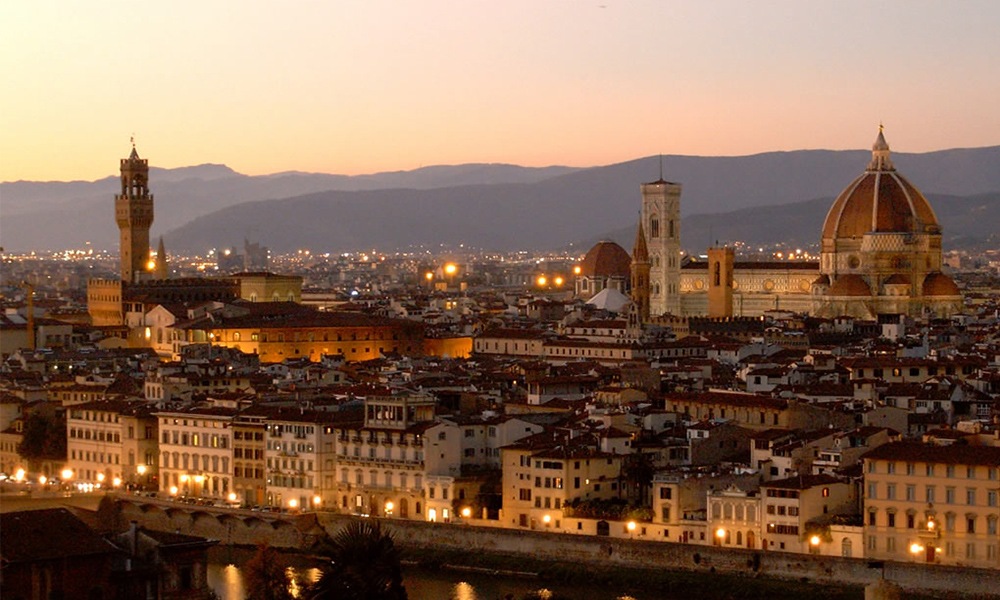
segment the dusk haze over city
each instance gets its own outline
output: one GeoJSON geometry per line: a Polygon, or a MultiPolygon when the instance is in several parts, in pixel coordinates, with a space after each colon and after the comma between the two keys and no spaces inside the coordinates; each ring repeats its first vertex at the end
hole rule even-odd
{"type": "Polygon", "coordinates": [[[0,8],[0,540],[0,595],[6,600],[631,600],[1000,598],[1000,3],[989,1],[542,1],[5,2],[0,8]]]}

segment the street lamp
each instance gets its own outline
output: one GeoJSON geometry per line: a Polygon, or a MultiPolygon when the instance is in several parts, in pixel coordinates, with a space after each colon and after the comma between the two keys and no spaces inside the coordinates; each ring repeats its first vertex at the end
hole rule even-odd
{"type": "Polygon", "coordinates": [[[471,509],[468,507],[466,507],[462,509],[462,513],[461,513],[464,518],[469,518],[471,515],[471,509]]]}
{"type": "Polygon", "coordinates": [[[293,498],[288,501],[289,508],[293,510],[295,510],[298,506],[298,500],[293,498]]]}
{"type": "Polygon", "coordinates": [[[113,487],[118,487],[120,486],[122,482],[121,478],[117,477],[116,476],[113,480],[113,487]]]}
{"type": "Polygon", "coordinates": [[[177,486],[172,486],[169,488],[169,492],[171,496],[175,496],[177,495],[179,491],[177,486]]]}
{"type": "Polygon", "coordinates": [[[722,528],[718,528],[715,533],[716,536],[720,541],[725,538],[726,534],[726,531],[722,528]]]}
{"type": "Polygon", "coordinates": [[[67,468],[62,470],[61,475],[63,480],[67,480],[71,479],[73,475],[73,471],[71,469],[67,468]]]}
{"type": "Polygon", "coordinates": [[[237,500],[237,496],[235,492],[230,492],[228,495],[228,499],[230,502],[234,502],[237,500]]]}
{"type": "Polygon", "coordinates": [[[542,287],[546,286],[548,280],[547,279],[544,275],[542,275],[537,278],[536,282],[539,287],[542,287]]]}
{"type": "Polygon", "coordinates": [[[138,465],[137,467],[137,471],[139,475],[145,475],[147,469],[146,465],[138,465]]]}
{"type": "Polygon", "coordinates": [[[445,273],[449,275],[453,275],[455,274],[457,270],[457,266],[455,264],[449,263],[444,268],[445,273]]]}
{"type": "Polygon", "coordinates": [[[551,521],[551,516],[547,514],[545,515],[544,515],[542,519],[545,524],[548,525],[551,521]]]}
{"type": "Polygon", "coordinates": [[[318,507],[321,505],[322,501],[322,497],[319,495],[314,495],[313,500],[312,498],[313,504],[314,506],[318,507]]]}
{"type": "Polygon", "coordinates": [[[106,478],[104,473],[99,473],[98,472],[97,477],[98,482],[104,482],[105,478],[106,478]]]}
{"type": "Polygon", "coordinates": [[[627,527],[630,533],[635,531],[636,527],[636,523],[634,521],[630,521],[627,523],[627,527]]]}
{"type": "Polygon", "coordinates": [[[386,516],[391,516],[392,512],[394,508],[394,503],[391,501],[386,501],[384,507],[386,516]]]}

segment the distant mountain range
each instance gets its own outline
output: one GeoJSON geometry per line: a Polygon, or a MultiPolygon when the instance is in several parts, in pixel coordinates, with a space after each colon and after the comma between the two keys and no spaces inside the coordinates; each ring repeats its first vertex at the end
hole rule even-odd
{"type": "MultiPolygon", "coordinates": [[[[783,205],[774,205],[708,215],[691,215],[682,219],[681,234],[684,247],[692,252],[701,252],[717,241],[724,244],[740,240],[753,246],[783,243],[804,248],[819,243],[822,225],[833,201],[833,197],[783,205]]],[[[972,247],[984,242],[992,236],[995,244],[1000,241],[1000,192],[963,197],[937,194],[927,194],[943,229],[943,244],[946,250],[972,247]]],[[[601,239],[613,240],[631,252],[635,237],[635,226],[631,225],[576,243],[580,248],[588,248],[601,239]]]]}
{"type": "MultiPolygon", "coordinates": [[[[307,247],[317,252],[371,248],[388,249],[463,243],[491,249],[553,248],[631,230],[622,244],[630,247],[640,204],[639,183],[658,179],[661,161],[655,156],[612,165],[585,169],[558,167],[534,169],[508,165],[458,165],[355,177],[298,173],[252,177],[239,174],[222,165],[206,165],[171,170],[151,169],[150,182],[157,203],[153,237],[164,231],[168,252],[240,245],[245,236],[280,252],[307,247]]],[[[682,183],[683,239],[685,247],[703,248],[712,237],[722,240],[742,239],[755,243],[783,240],[814,244],[830,201],[869,163],[870,152],[809,150],[738,157],[663,156],[663,177],[682,183]]],[[[94,182],[44,183],[18,182],[1,184],[0,244],[10,251],[78,247],[89,240],[98,248],[116,248],[118,235],[113,218],[113,198],[118,186],[116,176],[94,182]]],[[[1000,146],[916,154],[892,154],[898,169],[930,197],[948,236],[960,233],[974,235],[988,224],[996,228],[997,198],[989,193],[1000,191],[1000,146]]]]}

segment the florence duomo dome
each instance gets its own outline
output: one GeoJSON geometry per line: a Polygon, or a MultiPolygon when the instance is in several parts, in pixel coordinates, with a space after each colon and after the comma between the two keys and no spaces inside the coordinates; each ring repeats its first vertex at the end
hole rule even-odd
{"type": "Polygon", "coordinates": [[[961,293],[952,280],[941,272],[941,228],[930,204],[920,191],[896,170],[890,158],[890,150],[881,127],[872,150],[872,159],[865,171],[845,188],[831,206],[822,229],[820,275],[813,285],[817,314],[824,316],[849,315],[860,318],[873,318],[879,314],[901,313],[916,316],[923,315],[946,316],[962,310],[961,293]]]}

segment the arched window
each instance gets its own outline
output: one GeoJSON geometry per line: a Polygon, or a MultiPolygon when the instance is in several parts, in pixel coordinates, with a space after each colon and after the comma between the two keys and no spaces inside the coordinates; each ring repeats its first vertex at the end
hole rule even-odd
{"type": "Polygon", "coordinates": [[[659,237],[659,221],[657,216],[653,215],[650,219],[650,237],[655,238],[659,237]]]}
{"type": "Polygon", "coordinates": [[[721,286],[721,264],[717,261],[714,266],[714,286],[721,286]]]}
{"type": "Polygon", "coordinates": [[[672,220],[672,219],[668,221],[668,237],[672,239],[676,236],[675,235],[674,220],[672,220]]]}
{"type": "Polygon", "coordinates": [[[843,537],[841,545],[841,552],[843,557],[852,557],[852,541],[847,537],[843,537]]]}

